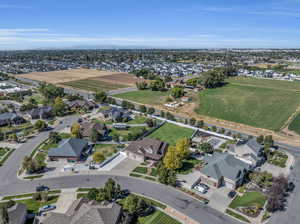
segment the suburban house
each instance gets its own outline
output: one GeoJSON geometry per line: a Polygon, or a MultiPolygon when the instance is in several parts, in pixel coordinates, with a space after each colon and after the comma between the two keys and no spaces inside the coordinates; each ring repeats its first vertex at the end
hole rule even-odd
{"type": "Polygon", "coordinates": [[[24,224],[26,222],[27,212],[27,207],[23,204],[19,203],[15,203],[14,205],[8,208],[7,209],[8,216],[9,220],[9,224],[24,224]]]}
{"type": "Polygon", "coordinates": [[[73,202],[65,214],[52,212],[48,213],[45,217],[40,217],[40,223],[43,224],[97,224],[120,224],[122,217],[122,208],[119,204],[115,203],[110,203],[106,201],[101,202],[93,201],[89,201],[89,199],[83,197],[73,202]]]}
{"type": "Polygon", "coordinates": [[[93,130],[96,130],[99,134],[101,136],[101,140],[103,140],[107,139],[109,131],[106,125],[105,124],[89,122],[85,122],[81,123],[80,133],[82,137],[87,138],[89,138],[92,134],[93,130]]]}
{"type": "Polygon", "coordinates": [[[231,189],[234,189],[238,187],[243,183],[245,174],[249,171],[250,165],[236,158],[232,155],[227,153],[221,153],[215,152],[214,154],[205,156],[204,158],[205,166],[199,170],[200,174],[201,182],[208,184],[214,187],[219,187],[224,186],[231,189]]]}
{"type": "Polygon", "coordinates": [[[263,155],[263,145],[259,144],[256,140],[257,139],[251,139],[244,143],[240,143],[228,145],[227,149],[229,153],[233,155],[237,158],[251,165],[252,168],[259,166],[263,163],[265,159],[263,155]]]}
{"type": "Polygon", "coordinates": [[[35,108],[28,112],[28,116],[29,115],[31,119],[47,119],[53,117],[53,108],[49,106],[47,106],[43,107],[35,108]]]}
{"type": "Polygon", "coordinates": [[[63,139],[59,144],[57,148],[53,148],[49,149],[48,154],[48,156],[50,160],[54,160],[65,159],[69,161],[78,161],[85,157],[85,153],[88,148],[88,143],[87,141],[83,139],[74,138],[71,138],[67,139],[63,139]]]}
{"type": "Polygon", "coordinates": [[[4,113],[0,114],[0,126],[13,125],[18,125],[26,122],[26,121],[22,116],[16,115],[18,114],[11,112],[7,112],[9,113],[4,113]]]}
{"type": "Polygon", "coordinates": [[[126,149],[126,153],[129,158],[143,162],[147,160],[157,161],[161,160],[165,153],[168,147],[168,143],[163,142],[159,140],[150,138],[144,138],[144,139],[131,142],[127,148],[126,149]]]}
{"type": "Polygon", "coordinates": [[[131,120],[131,116],[130,112],[121,108],[112,107],[111,109],[102,111],[100,113],[103,118],[107,120],[110,120],[114,122],[126,122],[130,120],[131,120]]]}
{"type": "Polygon", "coordinates": [[[75,101],[67,102],[66,103],[69,108],[74,110],[79,109],[91,110],[98,107],[94,102],[86,100],[73,100],[75,101]]]}

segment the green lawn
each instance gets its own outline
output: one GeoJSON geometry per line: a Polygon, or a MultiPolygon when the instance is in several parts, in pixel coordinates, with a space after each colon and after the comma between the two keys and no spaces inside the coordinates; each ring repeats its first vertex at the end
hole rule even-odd
{"type": "Polygon", "coordinates": [[[97,92],[95,91],[106,91],[123,88],[129,87],[126,85],[116,84],[108,82],[101,81],[93,79],[83,79],[81,80],[73,81],[62,83],[60,83],[60,84],[73,87],[73,88],[91,91],[97,92]]]}
{"type": "Polygon", "coordinates": [[[180,224],[180,222],[179,222],[161,211],[157,210],[154,213],[148,216],[143,217],[139,217],[138,220],[140,224],[180,224]]]}
{"type": "Polygon", "coordinates": [[[3,148],[0,148],[1,152],[0,159],[0,166],[2,166],[9,157],[14,151],[16,149],[12,148],[6,148],[8,149],[3,148]]]}
{"type": "Polygon", "coordinates": [[[292,82],[258,79],[244,78],[234,78],[229,80],[229,84],[219,88],[203,90],[199,95],[199,106],[196,110],[197,113],[208,116],[231,121],[257,127],[269,129],[277,131],[283,126],[288,119],[296,110],[300,103],[300,82],[292,82]]]}
{"type": "Polygon", "coordinates": [[[136,167],[133,171],[133,172],[145,174],[147,173],[147,167],[138,167],[140,166],[136,167]]]}
{"type": "Polygon", "coordinates": [[[8,148],[0,148],[0,157],[4,156],[9,150],[8,148]]]}
{"type": "Polygon", "coordinates": [[[268,197],[259,192],[247,192],[242,196],[238,196],[233,200],[229,206],[229,207],[234,209],[238,207],[245,207],[258,205],[259,207],[263,207],[268,197]]]}
{"type": "Polygon", "coordinates": [[[115,134],[116,134],[121,137],[123,137],[123,140],[127,142],[128,134],[130,134],[134,135],[143,133],[143,130],[148,128],[146,127],[131,127],[126,130],[120,130],[113,128],[111,128],[110,136],[111,134],[111,136],[115,134]]]}
{"type": "Polygon", "coordinates": [[[288,128],[290,130],[294,131],[299,134],[300,134],[300,114],[298,114],[290,124],[288,128]]]}
{"type": "Polygon", "coordinates": [[[170,123],[166,123],[161,127],[148,136],[146,137],[152,138],[159,139],[162,141],[164,141],[172,145],[175,145],[177,140],[183,138],[190,138],[192,135],[194,131],[192,129],[181,127],[177,125],[170,123]]]}
{"type": "Polygon", "coordinates": [[[182,161],[182,168],[178,169],[177,172],[181,174],[187,174],[191,172],[193,168],[199,164],[203,163],[204,162],[194,158],[189,157],[191,158],[186,159],[182,161]]]}
{"type": "Polygon", "coordinates": [[[144,124],[146,122],[147,118],[148,117],[142,116],[135,116],[135,119],[128,121],[127,124],[144,124]]]}
{"type": "Polygon", "coordinates": [[[234,217],[240,220],[245,222],[250,223],[250,221],[245,217],[232,211],[228,209],[226,209],[226,213],[229,215],[234,217]]]}
{"type": "Polygon", "coordinates": [[[168,91],[164,92],[147,90],[137,90],[139,91],[134,91],[120,94],[112,95],[115,97],[127,100],[144,104],[155,105],[160,105],[164,103],[165,103],[166,98],[169,96],[169,92],[168,91]]]}
{"type": "Polygon", "coordinates": [[[16,202],[20,203],[25,204],[29,213],[37,213],[40,207],[41,208],[43,206],[56,203],[59,197],[60,196],[49,196],[47,202],[44,202],[36,201],[32,199],[19,200],[16,202]]]}
{"type": "Polygon", "coordinates": [[[117,149],[117,145],[111,144],[96,144],[94,147],[95,152],[102,152],[103,154],[106,158],[111,156],[118,151],[117,149]]]}

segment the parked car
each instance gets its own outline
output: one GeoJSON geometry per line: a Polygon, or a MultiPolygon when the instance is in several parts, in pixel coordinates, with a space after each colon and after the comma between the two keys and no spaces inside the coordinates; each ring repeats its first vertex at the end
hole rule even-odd
{"type": "Polygon", "coordinates": [[[207,185],[203,183],[199,183],[198,185],[204,188],[208,191],[209,190],[209,186],[207,186],[207,185]]]}
{"type": "Polygon", "coordinates": [[[203,186],[197,185],[195,187],[194,185],[194,190],[195,190],[203,194],[207,193],[207,191],[203,186]]]}
{"type": "Polygon", "coordinates": [[[230,191],[228,194],[229,199],[230,198],[234,198],[236,194],[236,192],[234,191],[230,191]]]}
{"type": "Polygon", "coordinates": [[[42,207],[39,209],[39,212],[43,212],[50,211],[56,209],[56,206],[54,205],[46,205],[42,207]]]}
{"type": "Polygon", "coordinates": [[[36,191],[38,192],[45,191],[49,191],[50,189],[50,188],[44,185],[40,185],[36,187],[36,191]]]}

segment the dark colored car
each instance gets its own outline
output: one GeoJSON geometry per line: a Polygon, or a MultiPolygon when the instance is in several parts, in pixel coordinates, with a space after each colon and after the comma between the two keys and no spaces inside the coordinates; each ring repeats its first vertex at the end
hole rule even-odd
{"type": "Polygon", "coordinates": [[[229,199],[230,198],[234,198],[236,194],[236,192],[234,191],[230,191],[228,194],[229,199]]]}
{"type": "Polygon", "coordinates": [[[45,191],[49,191],[50,188],[44,185],[40,185],[36,187],[36,191],[38,192],[45,191]]]}

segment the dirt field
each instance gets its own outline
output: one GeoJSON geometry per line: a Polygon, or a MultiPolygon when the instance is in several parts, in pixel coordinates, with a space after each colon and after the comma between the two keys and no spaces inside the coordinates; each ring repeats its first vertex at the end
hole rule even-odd
{"type": "MultiPolygon", "coordinates": [[[[119,77],[123,75],[127,77],[126,79],[128,83],[129,77],[130,75],[134,79],[135,77],[126,73],[120,73],[105,71],[86,69],[74,69],[72,70],[55,71],[51,72],[36,72],[20,75],[17,76],[21,77],[39,81],[44,81],[48,83],[52,83],[54,84],[67,82],[80,80],[82,79],[99,78],[107,75],[106,80],[110,76],[114,77],[112,80],[116,79],[115,77],[119,77]]],[[[135,80],[131,82],[135,83],[135,80]]]]}

